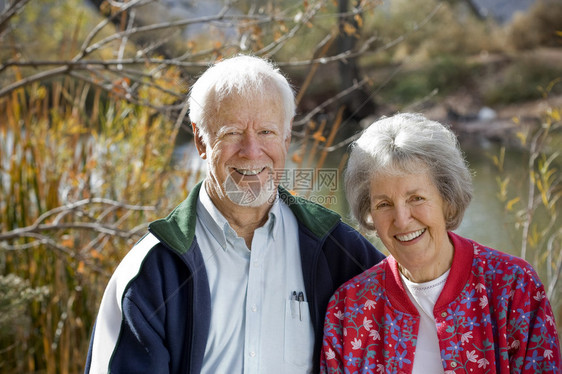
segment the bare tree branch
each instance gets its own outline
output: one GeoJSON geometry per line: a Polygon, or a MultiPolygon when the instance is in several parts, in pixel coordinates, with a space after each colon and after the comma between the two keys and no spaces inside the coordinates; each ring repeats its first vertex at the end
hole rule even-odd
{"type": "Polygon", "coordinates": [[[85,254],[85,252],[77,252],[58,243],[52,238],[47,236],[35,233],[28,233],[22,236],[37,239],[28,243],[11,245],[4,242],[0,242],[0,249],[7,251],[25,251],[42,245],[51,248],[64,255],[79,261],[83,261],[84,264],[96,272],[110,277],[111,273],[93,263],[85,254]]]}
{"type": "Polygon", "coordinates": [[[46,71],[41,72],[31,76],[27,77],[8,85],[0,90],[0,97],[8,94],[18,89],[31,83],[44,80],[52,77],[57,76],[69,71],[70,67],[67,65],[65,65],[46,71]]]}
{"type": "Polygon", "coordinates": [[[153,211],[157,208],[153,206],[130,205],[107,199],[99,198],[87,199],[55,208],[48,211],[39,216],[32,225],[25,227],[16,229],[6,232],[0,233],[0,241],[11,240],[21,237],[34,235],[40,232],[57,230],[76,229],[89,230],[106,234],[127,238],[137,235],[139,230],[143,227],[142,225],[129,230],[122,229],[115,225],[103,223],[102,220],[107,216],[107,212],[94,219],[90,216],[95,222],[82,222],[76,221],[69,223],[61,223],[64,217],[72,213],[85,216],[84,211],[80,208],[96,206],[94,205],[108,206],[112,209],[123,209],[129,211],[153,211]],[[49,224],[41,223],[53,217],[53,222],[49,224]]]}
{"type": "MultiPolygon", "coordinates": [[[[227,2],[218,13],[213,15],[155,23],[135,25],[137,11],[150,4],[155,4],[153,0],[131,0],[126,2],[110,2],[113,12],[90,31],[82,43],[76,55],[68,60],[42,61],[31,61],[9,60],[0,65],[0,73],[11,67],[24,67],[40,69],[48,69],[26,77],[0,88],[0,98],[32,83],[59,76],[70,76],[100,89],[115,97],[171,115],[178,129],[187,115],[184,103],[187,81],[175,84],[173,89],[167,89],[152,79],[146,68],[152,65],[164,68],[172,66],[182,69],[191,70],[206,67],[211,56],[219,54],[220,48],[243,49],[241,38],[236,44],[226,44],[195,53],[183,50],[180,56],[163,58],[152,56],[155,50],[166,43],[167,38],[171,38],[169,33],[144,48],[137,46],[135,55],[126,56],[123,46],[131,37],[163,30],[179,30],[188,26],[198,24],[213,24],[242,29],[255,25],[273,24],[277,22],[290,22],[292,26],[280,36],[253,53],[271,58],[285,45],[299,36],[305,25],[309,26],[315,17],[332,17],[340,16],[351,17],[367,10],[371,10],[378,6],[378,2],[360,2],[355,9],[346,12],[320,15],[320,11],[325,8],[326,0],[311,2],[296,16],[289,13],[299,9],[299,5],[284,9],[274,14],[258,14],[253,7],[247,14],[229,14],[233,4],[227,2]],[[150,87],[177,99],[172,105],[155,104],[138,95],[139,87],[150,87]],[[121,19],[125,14],[129,17],[125,29],[95,41],[103,29],[116,20],[121,19]],[[116,41],[120,42],[116,47],[117,59],[100,59],[93,56],[94,52],[100,51],[116,41]]],[[[308,59],[284,61],[275,61],[279,67],[294,67],[331,64],[377,53],[391,48],[404,41],[408,35],[420,29],[434,17],[442,4],[438,4],[418,24],[414,24],[405,34],[379,47],[372,47],[380,40],[376,35],[361,40],[356,49],[330,55],[312,56],[308,59]]],[[[369,82],[369,78],[364,78],[316,107],[295,123],[297,127],[305,124],[330,105],[360,89],[369,82]]],[[[348,143],[332,145],[328,150],[334,150],[348,143]]],[[[370,97],[378,91],[373,91],[370,97]]],[[[19,1],[24,4],[28,1],[19,1]]]]}
{"type": "MultiPolygon", "coordinates": [[[[551,266],[548,262],[550,276],[547,278],[551,280],[550,281],[547,288],[547,296],[549,299],[553,299],[556,288],[558,282],[562,276],[562,254],[559,252],[559,257],[554,266],[554,274],[550,274],[551,266]]],[[[554,243],[558,240],[558,244],[562,236],[562,229],[559,229],[556,233],[551,236],[547,244],[547,251],[549,254],[553,252],[554,243]]]]}
{"type": "Polygon", "coordinates": [[[143,6],[152,2],[152,0],[134,0],[124,3],[120,6],[120,10],[109,17],[101,21],[97,26],[93,28],[85,39],[80,49],[80,53],[76,56],[72,60],[77,61],[85,57],[86,50],[95,37],[108,25],[115,19],[122,14],[133,7],[139,7],[143,6]]]}
{"type": "Polygon", "coordinates": [[[8,22],[15,16],[22,11],[25,6],[30,0],[14,0],[9,2],[8,6],[0,15],[0,36],[2,35],[5,29],[8,22]]]}

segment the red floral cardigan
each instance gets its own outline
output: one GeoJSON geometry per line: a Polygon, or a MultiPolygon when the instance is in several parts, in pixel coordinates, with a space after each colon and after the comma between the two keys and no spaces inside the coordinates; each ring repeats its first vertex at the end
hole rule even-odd
{"type": "MultiPolygon", "coordinates": [[[[436,303],[434,311],[444,373],[562,373],[559,341],[551,307],[539,278],[533,268],[524,260],[486,247],[449,232],[455,250],[452,267],[444,288],[436,303]]],[[[331,299],[326,316],[321,364],[321,373],[412,373],[419,317],[402,284],[396,260],[390,255],[387,259],[342,285],[331,299]]]]}

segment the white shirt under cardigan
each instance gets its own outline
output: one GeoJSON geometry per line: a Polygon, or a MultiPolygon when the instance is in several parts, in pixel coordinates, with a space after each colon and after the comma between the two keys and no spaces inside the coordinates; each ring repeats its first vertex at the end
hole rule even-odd
{"type": "Polygon", "coordinates": [[[412,374],[423,374],[430,373],[434,374],[445,373],[441,361],[439,344],[435,319],[433,315],[433,310],[437,300],[443,289],[449,274],[449,270],[441,276],[431,281],[422,283],[416,283],[409,281],[401,272],[400,274],[410,299],[417,309],[420,315],[420,320],[419,331],[417,335],[417,340],[414,360],[412,374]]]}
{"type": "Polygon", "coordinates": [[[210,329],[201,372],[205,374],[226,373],[254,374],[263,373],[308,373],[312,372],[314,335],[304,288],[298,239],[298,227],[296,219],[288,206],[277,198],[270,211],[267,222],[255,231],[250,251],[243,238],[239,237],[210,199],[203,185],[200,191],[197,209],[196,237],[203,256],[210,287],[211,301],[210,329]],[[304,301],[294,300],[294,291],[297,296],[303,291],[304,301]]]}

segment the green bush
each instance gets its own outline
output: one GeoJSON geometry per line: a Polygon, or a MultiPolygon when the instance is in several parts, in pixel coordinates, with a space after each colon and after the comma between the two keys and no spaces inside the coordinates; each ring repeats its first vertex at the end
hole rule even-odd
{"type": "MultiPolygon", "coordinates": [[[[553,81],[562,76],[562,67],[555,67],[551,65],[532,58],[527,58],[515,62],[507,68],[502,77],[492,86],[483,92],[484,100],[487,105],[507,104],[527,100],[541,99],[544,93],[542,87],[547,87],[553,81]]],[[[562,85],[557,85],[553,87],[551,94],[555,94],[562,93],[562,85]]]]}
{"type": "Polygon", "coordinates": [[[392,102],[396,104],[405,105],[428,96],[436,89],[439,96],[458,90],[460,88],[472,85],[478,70],[470,65],[462,58],[443,56],[424,66],[397,74],[391,82],[381,90],[381,95],[385,101],[392,102]]]}

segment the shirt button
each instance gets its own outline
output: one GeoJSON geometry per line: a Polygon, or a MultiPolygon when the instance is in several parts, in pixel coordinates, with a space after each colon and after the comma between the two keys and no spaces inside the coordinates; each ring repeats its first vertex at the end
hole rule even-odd
{"type": "Polygon", "coordinates": [[[257,310],[257,306],[256,305],[252,305],[251,310],[252,312],[256,312],[257,310]]]}
{"type": "Polygon", "coordinates": [[[451,365],[452,368],[454,368],[458,365],[457,364],[456,362],[452,362],[451,365]]]}
{"type": "Polygon", "coordinates": [[[447,313],[446,312],[442,312],[441,315],[441,317],[446,317],[447,315],[447,313]]]}
{"type": "Polygon", "coordinates": [[[252,352],[249,353],[249,356],[253,358],[254,357],[256,356],[256,353],[252,351],[252,352]]]}

